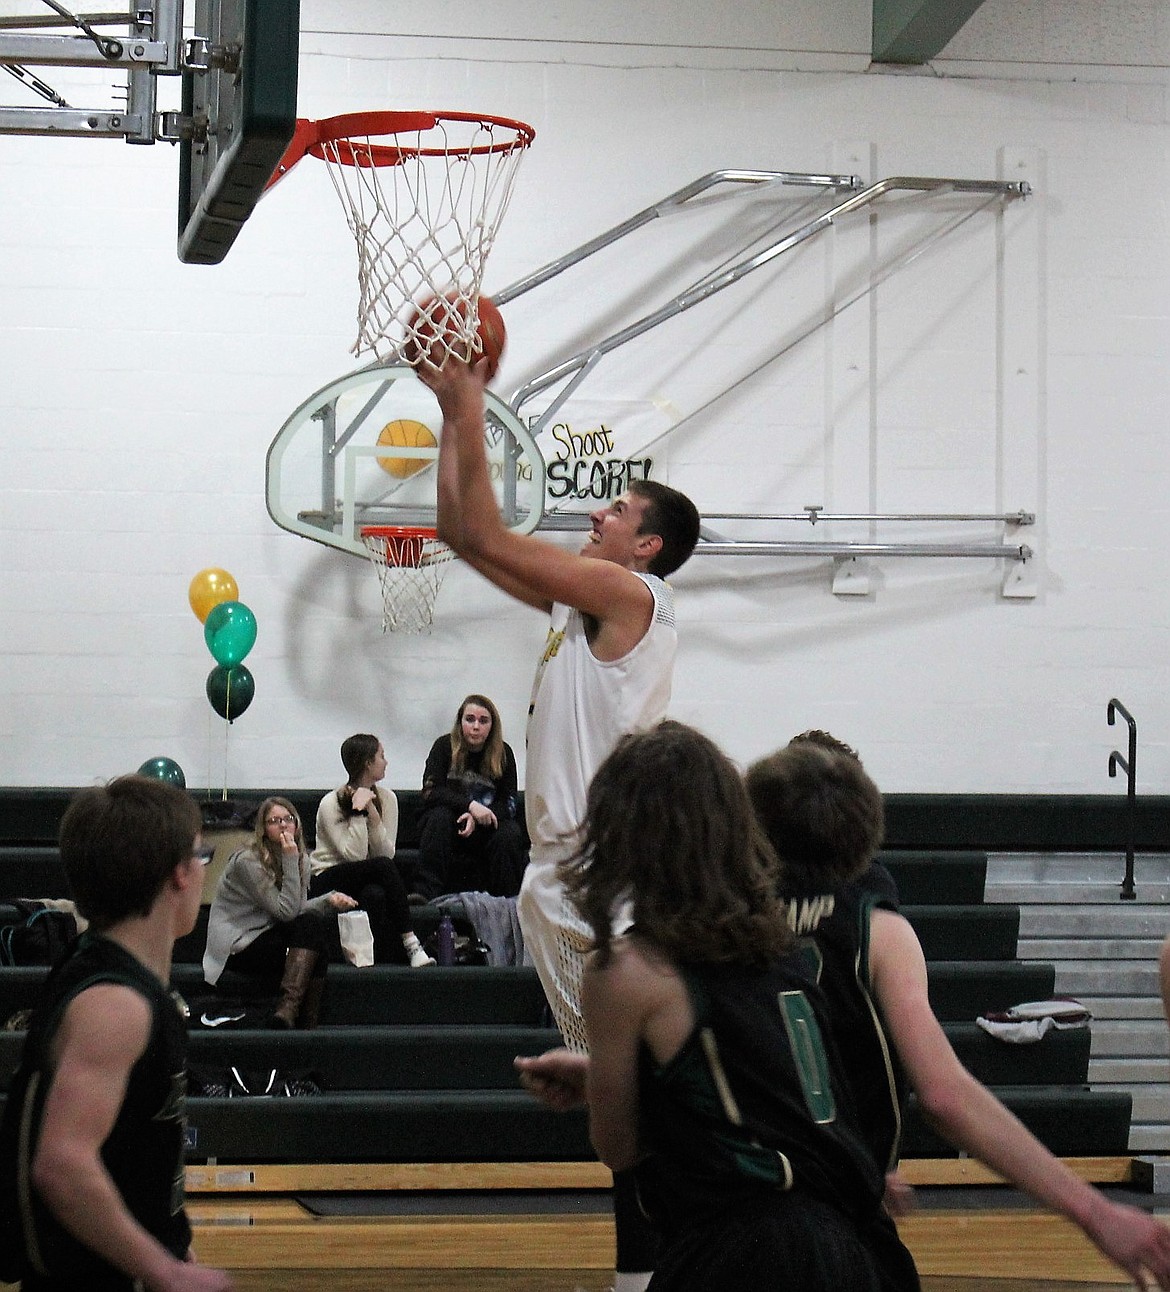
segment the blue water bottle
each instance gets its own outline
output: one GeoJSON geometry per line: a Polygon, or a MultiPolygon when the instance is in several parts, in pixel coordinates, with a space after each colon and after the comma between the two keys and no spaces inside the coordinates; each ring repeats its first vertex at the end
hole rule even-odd
{"type": "Polygon", "coordinates": [[[455,933],[452,918],[448,915],[444,915],[441,919],[438,930],[437,963],[442,966],[452,966],[455,962],[455,933]]]}

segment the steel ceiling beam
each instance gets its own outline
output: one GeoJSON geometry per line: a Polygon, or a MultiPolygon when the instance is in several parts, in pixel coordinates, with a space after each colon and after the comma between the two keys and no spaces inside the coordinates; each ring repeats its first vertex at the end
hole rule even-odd
{"type": "Polygon", "coordinates": [[[873,0],[872,58],[875,63],[921,65],[938,55],[985,0],[873,0]]]}

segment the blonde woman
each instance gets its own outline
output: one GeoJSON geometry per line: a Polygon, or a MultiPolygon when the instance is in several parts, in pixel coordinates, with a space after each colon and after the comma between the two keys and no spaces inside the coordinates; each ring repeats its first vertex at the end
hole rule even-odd
{"type": "Polygon", "coordinates": [[[279,1028],[316,1026],[330,947],[336,939],[336,915],[356,908],[358,903],[345,893],[330,890],[309,898],[309,860],[297,811],[288,799],[271,796],[258,809],[253,841],[230,857],[211,907],[203,967],[206,980],[214,986],[226,968],[257,977],[280,979],[280,998],[269,1024],[279,1028]]]}

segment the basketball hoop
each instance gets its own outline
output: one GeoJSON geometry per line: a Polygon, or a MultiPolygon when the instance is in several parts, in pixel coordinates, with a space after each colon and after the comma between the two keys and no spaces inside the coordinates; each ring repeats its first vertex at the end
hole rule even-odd
{"type": "Polygon", "coordinates": [[[370,559],[378,574],[383,600],[382,632],[395,631],[418,634],[431,629],[438,590],[454,552],[438,539],[435,529],[418,526],[362,526],[360,533],[370,559]]]}
{"type": "Polygon", "coordinates": [[[274,173],[274,184],[307,153],[325,161],[357,244],[360,295],[355,356],[371,350],[383,364],[400,356],[408,340],[425,353],[435,336],[414,333],[411,323],[421,320],[414,303],[433,297],[451,302],[450,330],[444,338],[448,354],[458,347],[463,357],[479,351],[477,306],[485,264],[509,199],[519,161],[536,134],[530,126],[503,117],[453,112],[369,112],[298,123],[292,144],[274,173]]]}

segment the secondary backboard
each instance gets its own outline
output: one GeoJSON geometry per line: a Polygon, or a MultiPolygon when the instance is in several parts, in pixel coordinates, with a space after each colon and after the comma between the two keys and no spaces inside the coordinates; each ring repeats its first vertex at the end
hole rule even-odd
{"type": "Polygon", "coordinates": [[[222,261],[256,205],[292,137],[296,124],[299,36],[299,0],[195,0],[195,41],[183,75],[184,136],[180,142],[179,227],[179,258],[187,263],[212,264],[222,261]]]}
{"type": "MultiPolygon", "coordinates": [[[[358,556],[367,556],[359,531],[367,525],[435,525],[437,499],[435,466],[442,420],[436,399],[408,366],[374,365],[349,374],[323,387],[292,413],[269,448],[266,465],[266,502],[271,519],[284,530],[358,556]]],[[[531,532],[542,519],[546,485],[544,460],[528,430],[504,401],[488,390],[486,401],[486,444],[492,481],[505,523],[519,532],[531,532]]]]}

